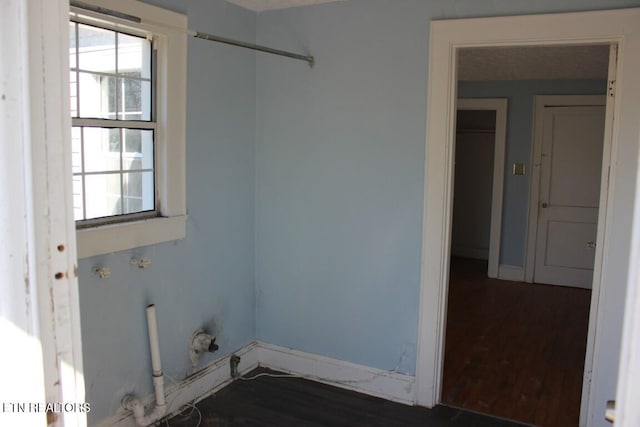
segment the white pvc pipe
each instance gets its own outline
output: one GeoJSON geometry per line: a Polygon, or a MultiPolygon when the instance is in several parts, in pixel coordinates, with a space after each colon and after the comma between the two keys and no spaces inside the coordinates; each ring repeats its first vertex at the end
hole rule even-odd
{"type": "Polygon", "coordinates": [[[162,375],[162,371],[157,326],[155,305],[153,304],[147,306],[146,311],[149,339],[151,354],[151,358],[153,374],[154,377],[162,375]]]}
{"type": "Polygon", "coordinates": [[[139,399],[131,397],[130,400],[125,401],[125,408],[132,411],[137,425],[142,426],[148,426],[157,422],[165,415],[166,411],[166,405],[159,406],[155,406],[153,410],[149,414],[145,414],[145,408],[139,399]]]}
{"type": "Polygon", "coordinates": [[[149,414],[145,414],[145,409],[140,400],[131,395],[127,395],[123,400],[123,406],[133,412],[137,424],[141,426],[147,426],[156,422],[162,418],[166,412],[166,403],[164,393],[164,381],[161,364],[155,306],[156,305],[152,304],[146,308],[146,312],[152,365],[153,375],[153,382],[155,394],[155,407],[149,414]]]}

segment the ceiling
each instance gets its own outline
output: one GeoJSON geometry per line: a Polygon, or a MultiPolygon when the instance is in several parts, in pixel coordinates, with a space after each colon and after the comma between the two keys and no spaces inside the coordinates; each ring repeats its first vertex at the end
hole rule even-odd
{"type": "Polygon", "coordinates": [[[229,2],[251,10],[259,12],[265,10],[280,9],[301,6],[339,1],[347,1],[345,0],[226,0],[229,2]]]}
{"type": "Polygon", "coordinates": [[[607,78],[609,54],[609,45],[590,45],[588,46],[540,46],[518,47],[466,48],[459,50],[458,75],[458,80],[516,80],[539,79],[588,79],[607,78]]]}

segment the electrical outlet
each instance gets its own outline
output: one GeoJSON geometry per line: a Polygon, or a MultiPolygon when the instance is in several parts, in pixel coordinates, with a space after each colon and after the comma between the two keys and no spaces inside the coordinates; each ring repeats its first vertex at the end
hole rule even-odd
{"type": "Polygon", "coordinates": [[[238,366],[241,360],[240,356],[238,356],[234,354],[230,358],[230,373],[232,378],[236,378],[239,374],[238,373],[238,366]]]}

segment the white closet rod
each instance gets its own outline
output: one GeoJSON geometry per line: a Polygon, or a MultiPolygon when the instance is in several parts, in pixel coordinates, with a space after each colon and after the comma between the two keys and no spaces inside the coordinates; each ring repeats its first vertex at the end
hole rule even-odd
{"type": "MultiPolygon", "coordinates": [[[[189,29],[187,32],[192,37],[215,42],[221,43],[272,54],[291,58],[307,62],[311,68],[315,62],[314,56],[298,54],[286,51],[236,40],[202,32],[189,29]]],[[[132,22],[143,23],[142,18],[113,10],[77,1],[71,0],[70,3],[71,6],[101,14],[107,15],[132,22]]]]}

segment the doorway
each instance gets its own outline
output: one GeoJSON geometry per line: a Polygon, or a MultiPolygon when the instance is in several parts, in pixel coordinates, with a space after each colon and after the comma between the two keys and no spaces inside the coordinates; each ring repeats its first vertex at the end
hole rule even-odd
{"type": "MultiPolygon", "coordinates": [[[[478,271],[476,265],[454,259],[450,263],[442,403],[543,426],[578,425],[588,326],[590,291],[546,289],[539,284],[503,283],[487,281],[485,276],[469,274],[478,271]],[[451,344],[454,339],[468,344],[460,348],[451,344]],[[563,408],[563,412],[553,411],[554,406],[563,408]]],[[[527,219],[526,188],[550,189],[553,183],[553,201],[542,192],[541,197],[550,202],[550,209],[537,211],[542,214],[557,210],[557,194],[563,190],[570,195],[577,196],[580,185],[590,176],[590,198],[599,201],[603,139],[604,106],[599,106],[600,120],[593,119],[594,98],[603,105],[604,96],[584,98],[591,115],[584,119],[575,106],[558,104],[544,127],[547,135],[545,149],[536,150],[532,141],[532,131],[519,134],[517,127],[538,128],[532,122],[531,106],[539,93],[604,93],[606,89],[608,50],[607,45],[588,48],[531,47],[514,49],[461,49],[459,53],[459,76],[474,79],[474,75],[465,70],[479,68],[472,64],[484,62],[485,55],[498,67],[497,76],[505,68],[512,68],[514,77],[497,83],[491,75],[459,83],[460,94],[494,91],[494,95],[509,96],[512,106],[509,122],[510,133],[506,144],[511,153],[507,164],[498,165],[511,189],[505,195],[506,225],[504,238],[507,251],[502,258],[505,264],[516,265],[523,272],[524,262],[513,254],[514,249],[524,253],[526,233],[519,234],[513,223],[519,220],[523,225],[527,219]],[[591,61],[598,54],[605,64],[597,84],[590,88],[577,82],[587,81],[578,72],[573,80],[561,73],[557,79],[547,80],[553,56],[574,57],[579,69],[582,49],[588,49],[591,61]],[[540,67],[548,60],[540,79],[535,79],[537,72],[524,57],[529,57],[540,67]],[[595,133],[592,150],[574,149],[595,133]],[[545,182],[544,175],[537,172],[546,170],[553,179],[545,185],[533,185],[534,180],[545,182]],[[587,159],[598,165],[578,161],[587,151],[596,153],[587,159]],[[534,151],[546,154],[531,159],[532,145],[534,151]],[[530,80],[519,78],[524,74],[535,78],[530,80]],[[529,104],[528,114],[523,113],[524,104],[529,104]],[[584,133],[576,141],[572,133],[584,133]],[[553,175],[546,166],[553,164],[553,175]],[[519,187],[519,195],[512,190],[519,187]],[[599,131],[592,129],[594,122],[599,131]]],[[[460,123],[456,135],[451,255],[456,256],[456,225],[459,193],[466,193],[459,169],[472,167],[459,161],[460,123]]],[[[571,222],[572,216],[554,217],[553,225],[585,227],[594,235],[584,239],[595,241],[597,216],[592,207],[583,209],[594,218],[591,224],[584,218],[571,222]]],[[[582,248],[565,247],[555,259],[576,258],[582,248]]],[[[537,242],[552,241],[563,233],[553,228],[550,238],[545,227],[538,227],[545,237],[537,242]]],[[[478,174],[471,182],[474,196],[480,195],[482,179],[478,174]]],[[[471,217],[483,216],[480,208],[467,206],[463,212],[471,217]]],[[[545,260],[558,251],[556,243],[548,253],[536,258],[545,260]]],[[[560,284],[585,287],[581,281],[560,284]]],[[[573,242],[565,236],[559,243],[573,242]]],[[[593,266],[593,254],[586,260],[593,266]]],[[[475,161],[481,161],[481,155],[475,154],[475,161]]],[[[572,207],[572,212],[581,208],[572,207]]]]}
{"type": "MultiPolygon", "coordinates": [[[[640,68],[640,59],[636,51],[631,50],[628,43],[640,44],[640,35],[633,21],[640,12],[625,10],[546,15],[488,18],[433,22],[431,35],[425,190],[420,336],[416,379],[417,383],[416,400],[419,405],[432,406],[440,401],[444,335],[443,324],[445,319],[449,260],[449,237],[451,222],[453,123],[454,102],[456,97],[456,57],[459,49],[465,47],[480,47],[515,45],[617,43],[624,39],[624,62],[621,68],[611,74],[619,83],[621,75],[635,76],[640,68]],[[620,37],[620,27],[625,29],[620,37]]],[[[602,181],[602,185],[612,197],[601,203],[598,224],[598,242],[603,242],[596,247],[593,293],[581,410],[581,425],[591,425],[601,419],[607,400],[615,397],[615,379],[617,375],[620,333],[617,327],[621,321],[627,275],[629,271],[628,250],[630,238],[631,216],[627,213],[634,195],[626,180],[632,180],[637,170],[636,149],[638,125],[631,114],[637,107],[639,94],[629,86],[629,93],[618,86],[615,97],[608,97],[606,134],[613,135],[610,146],[605,148],[604,157],[610,179],[602,181]],[[608,304],[599,311],[597,302],[606,297],[608,304]],[[607,332],[595,336],[596,329],[607,332]]]]}
{"type": "Polygon", "coordinates": [[[455,183],[451,250],[452,256],[483,260],[487,261],[489,257],[489,250],[491,215],[492,182],[494,166],[500,167],[494,164],[495,116],[495,111],[467,110],[458,109],[457,114],[455,161],[455,183]]]}
{"type": "MultiPolygon", "coordinates": [[[[487,257],[477,252],[460,250],[460,233],[467,236],[461,241],[478,240],[478,228],[488,233],[487,217],[487,170],[491,167],[486,145],[492,138],[489,121],[480,122],[481,114],[457,110],[451,256],[448,297],[442,403],[448,405],[542,426],[578,425],[591,292],[586,289],[567,289],[536,284],[492,280],[485,274],[487,257]]],[[[602,157],[604,109],[603,96],[537,96],[536,100],[556,100],[555,110],[546,133],[557,138],[548,141],[544,151],[550,154],[542,159],[555,167],[553,174],[557,181],[553,193],[553,210],[563,190],[573,196],[589,196],[597,207],[602,157]],[[570,144],[582,144],[589,141],[595,147],[580,147],[578,151],[570,144]],[[587,183],[594,187],[580,191],[579,185],[587,183]]],[[[521,123],[523,101],[532,102],[536,92],[555,90],[591,90],[604,92],[606,85],[602,80],[589,89],[578,80],[542,81],[468,82],[459,89],[465,94],[486,90],[496,91],[501,95],[509,94],[515,106],[512,112],[514,123],[521,123]],[[526,93],[515,86],[529,87],[526,93]]],[[[539,174],[527,173],[526,167],[505,167],[503,162],[495,166],[512,182],[539,178],[539,174]]],[[[517,150],[520,138],[513,131],[507,143],[511,150],[517,150]]],[[[507,209],[514,210],[513,191],[507,196],[507,209]]],[[[583,248],[567,248],[562,256],[569,257],[583,248]]],[[[590,223],[566,221],[562,223],[586,225],[590,223]]],[[[518,240],[508,233],[505,239],[518,240]]],[[[607,50],[599,52],[607,59],[607,50]]],[[[589,239],[595,240],[595,229],[589,239]]],[[[586,214],[594,214],[590,206],[586,214]]],[[[580,282],[566,283],[579,286],[580,282]]]]}
{"type": "Polygon", "coordinates": [[[507,111],[508,102],[507,98],[477,98],[473,99],[461,98],[457,102],[456,159],[456,179],[458,191],[457,198],[454,197],[454,214],[458,212],[458,218],[453,217],[452,238],[452,255],[487,260],[487,277],[497,278],[499,274],[499,262],[503,201],[504,176],[503,169],[506,145],[507,111]]]}

